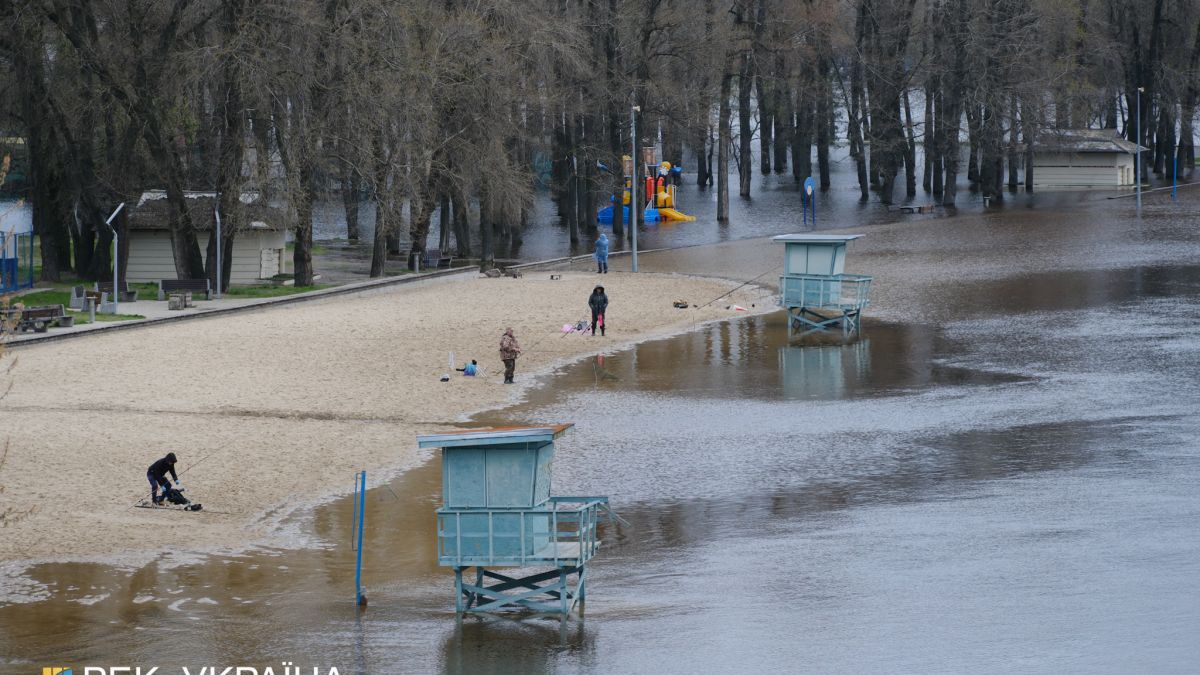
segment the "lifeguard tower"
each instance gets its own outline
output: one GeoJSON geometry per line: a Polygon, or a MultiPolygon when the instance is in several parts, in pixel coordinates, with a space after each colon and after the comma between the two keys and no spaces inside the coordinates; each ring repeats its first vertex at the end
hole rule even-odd
{"type": "Polygon", "coordinates": [[[863,235],[837,235],[789,234],[772,237],[774,241],[785,245],[784,273],[780,278],[780,304],[787,310],[789,337],[797,330],[802,334],[839,325],[844,332],[857,332],[860,328],[861,311],[869,304],[871,277],[843,273],[847,244],[863,235]]]}
{"type": "Polygon", "coordinates": [[[417,436],[420,448],[442,448],[443,482],[443,506],[437,510],[438,565],[455,569],[456,612],[493,612],[509,607],[565,615],[586,595],[586,565],[600,545],[597,528],[601,518],[612,518],[607,497],[555,497],[550,495],[551,470],[555,440],[574,425],[564,424],[549,426],[482,429],[417,436]],[[503,567],[520,567],[531,573],[516,578],[494,571],[503,567]],[[462,578],[470,567],[475,567],[474,582],[462,578]]]}

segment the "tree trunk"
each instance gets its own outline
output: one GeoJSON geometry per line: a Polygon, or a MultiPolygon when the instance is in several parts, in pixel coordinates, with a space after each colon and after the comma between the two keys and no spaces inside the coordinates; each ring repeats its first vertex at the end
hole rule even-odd
{"type": "Polygon", "coordinates": [[[793,112],[791,102],[792,98],[785,75],[787,71],[781,55],[776,62],[776,71],[777,75],[775,88],[773,121],[774,125],[773,133],[774,139],[774,172],[781,175],[787,171],[788,160],[787,156],[788,148],[791,143],[791,136],[793,112]]]}
{"type": "Polygon", "coordinates": [[[313,285],[312,253],[312,238],[313,196],[318,186],[311,156],[300,159],[300,170],[299,179],[302,186],[296,197],[296,209],[297,219],[294,229],[293,272],[293,282],[296,287],[307,287],[313,285]]]}
{"type": "Polygon", "coordinates": [[[848,122],[852,156],[855,160],[858,180],[860,187],[860,201],[865,202],[869,200],[869,192],[870,186],[866,156],[866,151],[861,123],[863,111],[861,96],[862,92],[862,64],[858,49],[852,57],[850,91],[846,97],[849,101],[850,111],[848,117],[848,122]]]}
{"type": "Polygon", "coordinates": [[[934,184],[933,175],[934,160],[936,153],[934,111],[934,105],[933,88],[928,83],[924,90],[924,104],[923,152],[923,165],[922,188],[926,193],[930,193],[934,184]]]}
{"type": "Polygon", "coordinates": [[[817,156],[819,175],[819,184],[821,192],[828,191],[831,184],[830,169],[830,146],[831,142],[830,119],[833,109],[831,76],[830,71],[830,61],[825,55],[825,47],[821,46],[822,54],[818,59],[818,64],[816,88],[818,92],[815,116],[817,156]]]}
{"type": "Polygon", "coordinates": [[[361,182],[355,169],[349,162],[343,161],[341,165],[342,172],[341,179],[341,193],[347,225],[347,239],[351,242],[357,242],[360,237],[359,221],[361,182]]]}
{"type": "Polygon", "coordinates": [[[1018,150],[1019,108],[1015,93],[1010,97],[1009,112],[1009,139],[1007,156],[1008,174],[1007,184],[1010,191],[1015,192],[1019,185],[1018,168],[1019,157],[1018,150]]]}
{"type": "Polygon", "coordinates": [[[967,169],[967,178],[972,190],[978,189],[979,179],[979,121],[980,113],[977,105],[973,104],[966,106],[966,114],[968,134],[969,154],[967,169]]]}
{"type": "Polygon", "coordinates": [[[907,141],[905,147],[904,160],[906,176],[906,195],[910,200],[916,196],[916,145],[908,87],[904,88],[902,96],[904,110],[907,141]]]}
{"type": "Polygon", "coordinates": [[[751,52],[747,49],[742,51],[738,79],[739,148],[738,164],[740,183],[739,195],[747,199],[750,195],[753,169],[752,156],[752,136],[750,103],[753,71],[752,66],[751,52]]]}
{"type": "Polygon", "coordinates": [[[726,58],[725,70],[721,79],[718,124],[717,163],[716,173],[717,177],[717,221],[721,223],[729,222],[729,201],[728,164],[731,147],[731,117],[730,100],[733,76],[732,69],[732,54],[726,58]]]}

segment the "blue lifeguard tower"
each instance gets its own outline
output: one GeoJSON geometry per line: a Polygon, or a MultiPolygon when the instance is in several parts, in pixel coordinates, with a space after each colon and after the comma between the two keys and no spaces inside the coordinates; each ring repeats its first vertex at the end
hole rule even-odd
{"type": "Polygon", "coordinates": [[[869,303],[871,277],[843,273],[847,244],[863,235],[788,234],[772,237],[774,241],[785,245],[784,273],[780,278],[780,304],[787,310],[789,337],[797,330],[802,334],[839,325],[844,332],[857,332],[860,328],[861,312],[869,303]]]}
{"type": "Polygon", "coordinates": [[[550,495],[551,469],[555,442],[572,424],[546,426],[480,429],[418,436],[419,448],[442,448],[443,480],[443,506],[437,510],[438,565],[455,569],[456,612],[490,612],[511,608],[566,615],[585,597],[586,565],[600,545],[597,528],[601,518],[612,518],[607,497],[555,497],[550,495]],[[510,576],[494,571],[503,567],[525,568],[526,576],[510,576]],[[462,578],[470,567],[476,568],[473,583],[462,578]]]}

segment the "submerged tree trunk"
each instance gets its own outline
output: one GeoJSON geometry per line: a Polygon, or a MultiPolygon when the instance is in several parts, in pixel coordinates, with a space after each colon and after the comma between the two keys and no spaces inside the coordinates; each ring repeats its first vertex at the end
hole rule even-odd
{"type": "Polygon", "coordinates": [[[916,196],[916,144],[908,88],[905,87],[902,97],[904,109],[906,135],[907,137],[904,158],[906,177],[906,195],[910,200],[916,196]]]}
{"type": "Polygon", "coordinates": [[[721,81],[718,122],[717,165],[716,171],[717,179],[717,221],[722,223],[729,221],[729,201],[728,164],[731,145],[731,119],[730,98],[733,80],[731,57],[726,59],[726,68],[721,81]]]}
{"type": "Polygon", "coordinates": [[[738,163],[740,184],[739,193],[741,197],[750,197],[753,170],[752,155],[752,132],[750,104],[751,98],[752,72],[751,52],[747,49],[742,51],[738,80],[739,149],[738,163]]]}

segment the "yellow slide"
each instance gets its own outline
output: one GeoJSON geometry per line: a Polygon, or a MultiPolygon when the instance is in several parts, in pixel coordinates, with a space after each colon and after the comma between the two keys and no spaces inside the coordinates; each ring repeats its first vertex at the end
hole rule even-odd
{"type": "Polygon", "coordinates": [[[695,217],[683,213],[672,208],[659,208],[658,210],[661,220],[680,221],[696,221],[695,217]]]}

